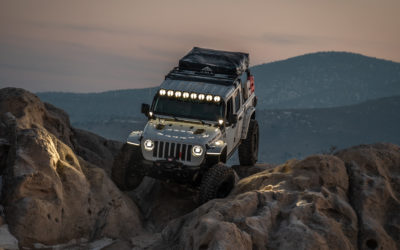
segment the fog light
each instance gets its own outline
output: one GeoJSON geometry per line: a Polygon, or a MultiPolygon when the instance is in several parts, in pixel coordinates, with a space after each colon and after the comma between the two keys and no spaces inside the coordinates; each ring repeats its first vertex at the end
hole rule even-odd
{"type": "Polygon", "coordinates": [[[201,146],[197,145],[195,146],[193,146],[192,151],[193,156],[197,157],[201,156],[203,152],[203,148],[201,146]]]}
{"type": "Polygon", "coordinates": [[[144,144],[144,149],[148,151],[152,151],[154,148],[154,144],[152,140],[149,139],[145,141],[144,144]]]}

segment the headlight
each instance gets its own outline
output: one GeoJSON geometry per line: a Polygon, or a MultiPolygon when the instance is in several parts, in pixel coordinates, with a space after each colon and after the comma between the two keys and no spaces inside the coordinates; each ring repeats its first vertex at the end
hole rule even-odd
{"type": "Polygon", "coordinates": [[[196,157],[198,157],[202,155],[203,153],[203,148],[201,146],[197,145],[195,146],[193,146],[192,151],[192,155],[196,157]]]}
{"type": "Polygon", "coordinates": [[[144,144],[144,149],[148,151],[152,151],[154,148],[154,144],[152,140],[149,139],[145,141],[144,144]]]}

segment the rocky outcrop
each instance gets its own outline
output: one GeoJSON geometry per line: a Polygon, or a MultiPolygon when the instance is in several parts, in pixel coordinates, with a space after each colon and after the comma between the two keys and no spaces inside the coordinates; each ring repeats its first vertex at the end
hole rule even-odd
{"type": "Polygon", "coordinates": [[[168,242],[173,242],[181,248],[186,249],[218,249],[316,249],[320,248],[333,249],[351,249],[356,247],[357,239],[357,216],[349,204],[347,195],[348,187],[348,181],[345,164],[335,156],[314,156],[301,161],[294,160],[270,170],[264,171],[242,179],[232,193],[227,199],[211,201],[189,214],[170,223],[163,231],[163,238],[168,242]]]}
{"type": "Polygon", "coordinates": [[[224,199],[210,201],[188,214],[174,220],[167,225],[162,232],[162,239],[155,243],[155,247],[160,244],[181,249],[399,249],[400,209],[400,179],[400,147],[390,144],[377,144],[354,147],[340,152],[336,156],[328,155],[318,155],[309,157],[301,161],[291,160],[282,165],[252,175],[241,180],[230,196],[224,199]]]}
{"type": "Polygon", "coordinates": [[[184,186],[145,178],[136,190],[122,194],[108,176],[115,157],[121,146],[118,142],[110,141],[88,132],[71,128],[66,113],[50,105],[42,103],[35,95],[20,89],[0,89],[0,183],[2,187],[0,213],[0,239],[7,239],[7,247],[16,249],[16,238],[20,247],[47,247],[54,244],[60,249],[178,249],[400,249],[400,147],[392,144],[362,145],[343,150],[333,155],[314,155],[302,160],[292,160],[280,165],[259,164],[251,167],[233,166],[241,180],[227,198],[212,200],[200,206],[197,202],[197,190],[184,186]],[[1,212],[4,205],[5,213],[1,212]]]}
{"type": "Polygon", "coordinates": [[[374,145],[363,145],[344,150],[336,154],[346,163],[349,176],[349,196],[351,204],[358,217],[358,246],[362,249],[400,249],[400,147],[395,145],[385,144],[376,144],[374,145]]]}
{"type": "Polygon", "coordinates": [[[0,163],[3,182],[2,195],[2,203],[5,208],[5,219],[12,233],[19,241],[20,246],[30,246],[34,243],[40,243],[48,245],[66,242],[75,238],[85,238],[91,240],[106,236],[114,238],[129,239],[142,231],[141,222],[138,209],[131,199],[119,191],[112,181],[108,177],[106,172],[111,168],[113,158],[118,149],[119,143],[106,140],[95,135],[71,128],[67,115],[62,111],[50,105],[42,103],[35,95],[20,89],[7,88],[0,90],[0,112],[2,116],[0,122],[1,154],[0,163]]]}

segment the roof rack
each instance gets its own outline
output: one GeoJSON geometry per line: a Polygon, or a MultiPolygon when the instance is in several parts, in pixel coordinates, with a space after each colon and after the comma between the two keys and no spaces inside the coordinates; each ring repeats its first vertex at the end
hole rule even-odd
{"type": "Polygon", "coordinates": [[[165,79],[180,80],[184,80],[202,82],[206,82],[224,85],[234,85],[236,81],[236,79],[240,76],[231,74],[232,75],[226,74],[216,74],[211,72],[213,71],[203,70],[188,70],[182,69],[178,67],[176,67],[168,73],[165,77],[165,79]]]}
{"type": "Polygon", "coordinates": [[[242,73],[248,71],[249,63],[249,56],[247,53],[237,52],[231,52],[194,47],[189,53],[179,60],[179,66],[170,71],[164,79],[185,80],[215,83],[225,85],[234,85],[242,73]]]}
{"type": "Polygon", "coordinates": [[[249,65],[249,56],[247,53],[237,52],[232,52],[194,47],[189,53],[179,60],[179,68],[183,70],[191,70],[200,71],[198,70],[210,71],[217,74],[240,75],[248,69],[249,65]]]}

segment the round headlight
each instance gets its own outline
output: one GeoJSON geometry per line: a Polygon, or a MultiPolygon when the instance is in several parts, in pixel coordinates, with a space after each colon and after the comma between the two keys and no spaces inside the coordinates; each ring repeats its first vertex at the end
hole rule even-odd
{"type": "Polygon", "coordinates": [[[193,146],[192,151],[193,156],[198,157],[202,155],[203,153],[203,148],[201,146],[197,145],[195,146],[193,146]]]}
{"type": "Polygon", "coordinates": [[[144,149],[148,151],[152,151],[154,148],[154,144],[152,140],[149,139],[145,141],[144,144],[144,149]]]}

